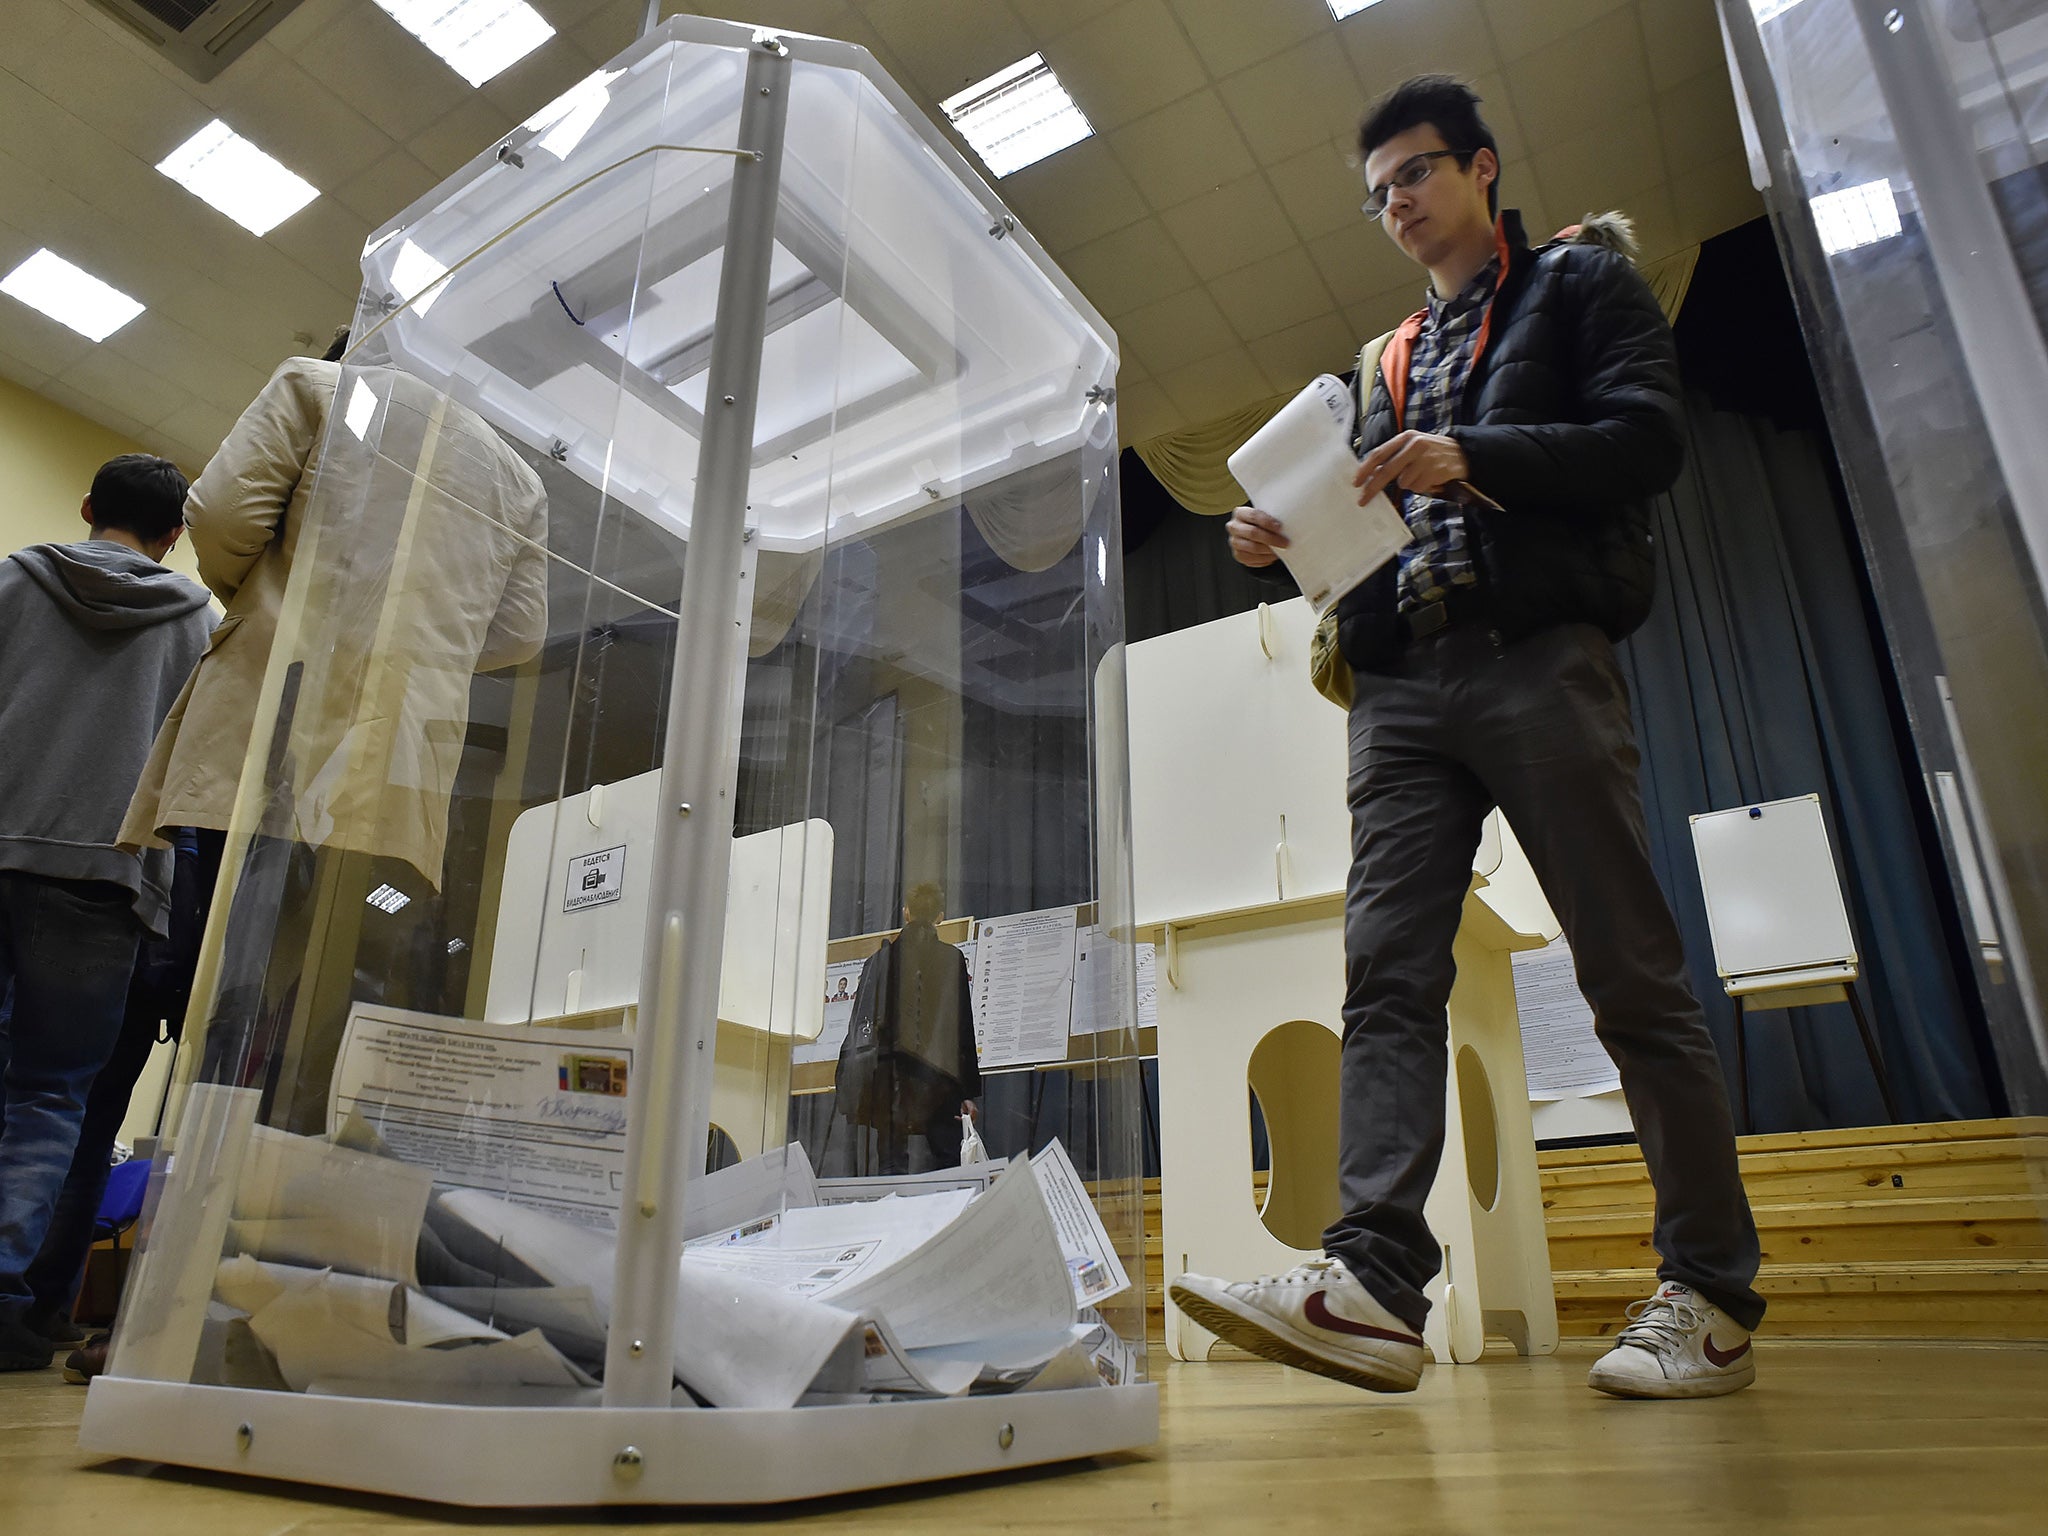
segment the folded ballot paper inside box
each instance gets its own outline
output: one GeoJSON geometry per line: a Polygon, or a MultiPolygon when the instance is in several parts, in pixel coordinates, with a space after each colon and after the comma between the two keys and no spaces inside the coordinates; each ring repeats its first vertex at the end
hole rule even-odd
{"type": "Polygon", "coordinates": [[[1281,555],[1312,608],[1320,615],[1393,557],[1412,538],[1409,529],[1385,491],[1361,507],[1353,480],[1360,462],[1351,447],[1356,412],[1350,389],[1327,373],[1316,378],[1228,458],[1228,468],[1256,507],[1278,519],[1289,542],[1281,555]]]}
{"type": "MultiPolygon", "coordinates": [[[[1093,1309],[1131,1284],[1066,1152],[1056,1142],[1038,1156],[907,1180],[817,1181],[797,1144],[691,1182],[687,1241],[680,1262],[674,1357],[678,1405],[775,1407],[1129,1381],[1135,1354],[1093,1309]]],[[[224,1384],[423,1401],[569,1405],[598,1402],[611,1305],[613,1238],[476,1188],[434,1186],[428,1171],[361,1147],[258,1128],[252,1179],[243,1179],[215,1285],[202,1377],[224,1384]]]]}

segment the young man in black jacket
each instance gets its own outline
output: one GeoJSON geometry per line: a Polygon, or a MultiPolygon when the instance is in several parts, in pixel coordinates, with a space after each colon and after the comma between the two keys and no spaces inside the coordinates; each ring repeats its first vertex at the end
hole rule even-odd
{"type": "MultiPolygon", "coordinates": [[[[1755,1379],[1750,1337],[1765,1308],[1753,1287],[1760,1246],[1739,1174],[1721,1064],[1686,976],[1680,936],[1650,864],[1629,698],[1612,647],[1646,617],[1654,586],[1649,498],[1673,484],[1683,460],[1675,347],[1656,301],[1622,252],[1572,238],[1532,251],[1513,212],[1498,214],[1498,156],[1472,91],[1445,76],[1408,80],[1368,110],[1360,131],[1369,214],[1430,277],[1428,306],[1393,333],[1376,378],[1361,383],[1359,502],[1391,491],[1415,538],[1399,557],[1340,603],[1338,639],[1355,681],[1349,725],[1353,861],[1347,894],[1338,1220],[1323,1234],[1326,1256],[1275,1279],[1233,1284],[1190,1274],[1173,1284],[1173,1298],[1194,1321],[1252,1352],[1375,1390],[1411,1390],[1419,1380],[1427,1284],[1441,1261],[1423,1211],[1442,1154],[1452,949],[1484,816],[1498,805],[1520,840],[1565,931],[1602,1042],[1616,1061],[1655,1190],[1660,1283],[1589,1376],[1591,1386],[1623,1397],[1703,1397],[1735,1391],[1755,1379]]],[[[1229,522],[1234,555],[1247,566],[1271,565],[1287,542],[1276,518],[1242,507],[1229,522]]]]}

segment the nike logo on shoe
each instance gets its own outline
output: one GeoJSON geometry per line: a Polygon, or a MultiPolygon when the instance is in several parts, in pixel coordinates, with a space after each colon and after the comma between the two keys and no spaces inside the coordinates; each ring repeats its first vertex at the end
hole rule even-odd
{"type": "Polygon", "coordinates": [[[1318,1328],[1347,1335],[1420,1347],[1424,1343],[1419,1337],[1396,1331],[1383,1329],[1343,1318],[1328,1310],[1324,1291],[1318,1290],[1309,1295],[1304,1304],[1304,1314],[1307,1321],[1318,1328]]]}
{"type": "Polygon", "coordinates": [[[1740,1346],[1730,1351],[1724,1351],[1716,1347],[1711,1336],[1702,1337],[1702,1350],[1707,1362],[1717,1368],[1726,1368],[1750,1353],[1751,1341],[1746,1339],[1740,1346]]]}

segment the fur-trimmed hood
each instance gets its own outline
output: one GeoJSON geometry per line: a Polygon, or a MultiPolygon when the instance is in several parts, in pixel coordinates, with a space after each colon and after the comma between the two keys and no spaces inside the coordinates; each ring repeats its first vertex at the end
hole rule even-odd
{"type": "Polygon", "coordinates": [[[1640,248],[1633,221],[1629,216],[1616,209],[1601,213],[1589,213],[1579,223],[1560,230],[1552,243],[1566,243],[1597,246],[1612,250],[1633,262],[1638,258],[1640,248]]]}

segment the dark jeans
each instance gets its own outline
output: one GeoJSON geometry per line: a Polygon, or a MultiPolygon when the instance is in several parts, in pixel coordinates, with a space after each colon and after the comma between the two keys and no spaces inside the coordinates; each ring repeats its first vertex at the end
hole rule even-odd
{"type": "Polygon", "coordinates": [[[1386,672],[1357,672],[1349,728],[1353,860],[1346,900],[1347,983],[1341,1068],[1339,1175],[1341,1215],[1324,1242],[1391,1311],[1419,1330],[1429,1309],[1422,1287],[1439,1271],[1442,1253],[1423,1216],[1446,1136],[1447,1003],[1454,980],[1453,948],[1484,817],[1498,805],[1521,843],[1568,940],[1601,1042],[1615,1061],[1657,1197],[1654,1232],[1661,1277],[1689,1284],[1747,1328],[1760,1321],[1766,1304],[1752,1287],[1761,1253],[1740,1175],[1720,1058],[1687,981],[1679,931],[1652,869],[1637,777],[1639,761],[1625,683],[1606,637],[1589,625],[1558,626],[1504,646],[1484,627],[1456,625],[1411,645],[1386,672]]]}
{"type": "Polygon", "coordinates": [[[92,1083],[71,1164],[40,1251],[28,1270],[28,1283],[38,1311],[68,1316],[77,1295],[111,1169],[111,1154],[137,1082],[160,1038],[176,1039],[181,1030],[218,857],[203,861],[195,833],[183,829],[174,834],[175,872],[166,938],[142,937],[126,995],[123,1022],[113,1052],[92,1083]]]}
{"type": "Polygon", "coordinates": [[[0,994],[12,986],[12,1009],[0,1033],[0,1054],[5,1060],[5,1119],[0,1128],[0,1320],[16,1321],[35,1301],[26,1274],[40,1249],[74,1155],[90,1087],[116,1046],[142,928],[133,914],[131,893],[111,884],[60,881],[8,871],[0,874],[0,994]]]}

